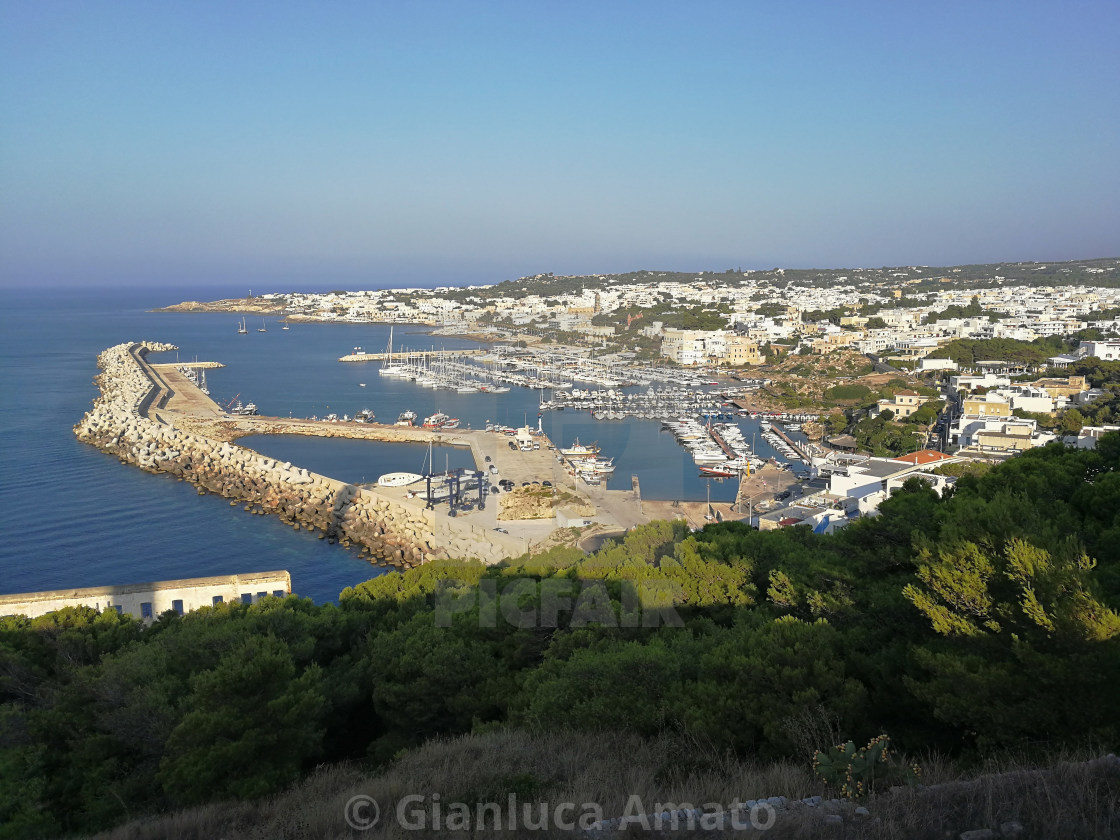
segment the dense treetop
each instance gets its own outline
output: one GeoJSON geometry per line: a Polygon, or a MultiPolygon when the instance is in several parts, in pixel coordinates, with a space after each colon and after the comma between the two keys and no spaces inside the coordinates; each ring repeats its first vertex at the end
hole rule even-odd
{"type": "Polygon", "coordinates": [[[467,562],[432,563],[401,574],[385,575],[343,592],[338,605],[317,606],[295,596],[162,616],[150,627],[112,613],[71,608],[39,619],[0,619],[0,837],[31,837],[92,830],[144,813],[219,799],[253,797],[285,787],[320,762],[357,759],[381,763],[433,736],[505,726],[680,732],[741,753],[806,760],[806,743],[825,748],[829,720],[856,741],[884,731],[905,751],[939,750],[970,757],[1001,747],[1057,747],[1089,739],[1115,750],[1120,681],[1120,435],[1112,434],[1091,451],[1052,446],[1030,451],[983,474],[964,476],[943,499],[915,478],[868,517],[829,537],[800,528],[759,533],[739,523],[714,525],[692,534],[679,521],[644,524],[589,557],[567,547],[489,567],[467,562]]]}

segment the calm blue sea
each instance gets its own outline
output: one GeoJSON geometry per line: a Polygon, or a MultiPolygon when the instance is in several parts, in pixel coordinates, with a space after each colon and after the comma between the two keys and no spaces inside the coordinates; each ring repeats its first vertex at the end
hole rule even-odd
{"type": "MultiPolygon", "coordinates": [[[[318,602],[335,601],[341,589],[386,572],[359,559],[355,553],[285,526],[273,517],[250,516],[218,496],[201,496],[187,483],[144,473],[77,441],[71,430],[95,396],[96,354],[121,341],[147,339],[172,342],[179,347],[178,358],[220,361],[227,367],[206,373],[212,397],[222,404],[235,398],[256,403],[263,414],[282,416],[343,415],[367,408],[389,423],[407,408],[423,416],[441,410],[476,429],[491,421],[509,425],[536,424],[539,395],[521,388],[504,395],[454,394],[377,376],[377,363],[342,364],[336,360],[357,346],[379,352],[388,344],[389,326],[296,324],[286,332],[271,318],[261,334],[262,319],[249,319],[249,335],[237,334],[237,318],[232,315],[153,313],[147,310],[183,300],[229,296],[224,289],[130,289],[102,290],[4,290],[0,310],[0,593],[5,593],[282,569],[291,571],[295,591],[318,602]]],[[[544,414],[542,427],[557,444],[597,441],[618,466],[611,487],[629,488],[632,475],[639,475],[644,498],[703,500],[709,488],[686,453],[656,421],[594,421],[587,413],[567,411],[544,414]]],[[[327,439],[274,437],[244,441],[270,454],[346,481],[373,480],[383,472],[419,469],[424,447],[327,439]]],[[[476,347],[462,339],[435,339],[419,328],[394,328],[395,348],[476,347]]],[[[734,497],[735,482],[710,482],[712,501],[728,501],[734,497]]],[[[468,457],[461,451],[448,455],[453,465],[468,457]]],[[[758,426],[746,420],[741,424],[748,437],[758,426]]],[[[760,439],[757,450],[764,458],[772,453],[760,439]]],[[[158,361],[175,361],[176,353],[153,357],[158,361]]]]}

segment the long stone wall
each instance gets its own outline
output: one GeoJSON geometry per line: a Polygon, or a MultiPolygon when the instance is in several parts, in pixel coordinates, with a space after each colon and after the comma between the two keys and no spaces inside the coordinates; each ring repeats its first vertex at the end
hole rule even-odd
{"type": "Polygon", "coordinates": [[[409,568],[435,558],[475,558],[490,563],[522,553],[522,543],[518,540],[393,499],[309,471],[226,442],[212,440],[146,417],[146,408],[161,398],[160,387],[148,374],[142,355],[176,348],[156,341],[116,345],[98,355],[100,397],[74,429],[77,438],[144,470],[174,475],[197,486],[199,494],[208,492],[225,496],[252,513],[277,515],[294,528],[318,531],[321,538],[357,546],[374,561],[409,568]]]}

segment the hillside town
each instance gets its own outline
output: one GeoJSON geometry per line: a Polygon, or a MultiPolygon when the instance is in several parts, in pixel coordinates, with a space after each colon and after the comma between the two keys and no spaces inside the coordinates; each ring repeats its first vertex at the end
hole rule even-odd
{"type": "Polygon", "coordinates": [[[625,275],[555,276],[537,275],[495,285],[306,293],[268,293],[237,300],[184,304],[168,309],[221,308],[281,314],[292,320],[421,324],[455,333],[501,340],[514,337],[605,345],[625,343],[656,346],[658,356],[679,365],[758,365],[777,353],[823,354],[843,347],[912,365],[955,339],[1010,339],[1025,341],[1098,329],[1106,333],[1120,331],[1120,260],[1099,260],[1050,266],[1032,263],[943,269],[913,268],[815,272],[783,270],[685,273],[644,271],[625,275]]]}
{"type": "Polygon", "coordinates": [[[876,511],[880,502],[910,478],[919,477],[940,494],[961,476],[1057,440],[1083,450],[1120,425],[1120,259],[1073,263],[826,271],[637,272],[625,275],[561,276],[542,274],[489,286],[268,295],[169,308],[181,311],[244,311],[282,315],[286,321],[383,322],[423,325],[443,335],[469,336],[495,347],[501,365],[601,383],[604,391],[553,391],[541,411],[570,402],[592,407],[607,390],[677,371],[683,382],[718,379],[728,400],[742,412],[767,417],[805,416],[804,475],[785,499],[768,493],[748,516],[761,529],[803,524],[825,534],[876,511]]]}

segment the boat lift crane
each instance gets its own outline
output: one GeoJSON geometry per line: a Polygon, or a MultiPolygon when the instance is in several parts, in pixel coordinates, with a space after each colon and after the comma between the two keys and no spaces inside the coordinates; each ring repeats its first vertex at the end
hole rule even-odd
{"type": "Polygon", "coordinates": [[[486,491],[483,479],[485,474],[480,471],[460,467],[443,474],[428,473],[424,475],[427,485],[427,509],[434,509],[435,504],[432,495],[432,478],[444,477],[448,493],[449,515],[456,516],[458,511],[469,501],[467,495],[470,488],[464,488],[463,483],[464,479],[473,478],[477,480],[477,508],[484,511],[486,491]]]}

